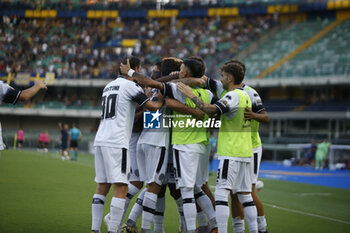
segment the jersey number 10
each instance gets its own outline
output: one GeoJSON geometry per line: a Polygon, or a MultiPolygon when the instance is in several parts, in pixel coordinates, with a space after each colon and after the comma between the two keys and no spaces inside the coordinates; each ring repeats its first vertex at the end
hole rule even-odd
{"type": "Polygon", "coordinates": [[[103,95],[102,104],[102,114],[101,119],[110,119],[110,118],[114,119],[116,116],[116,110],[117,106],[118,94],[110,94],[112,95],[104,96],[103,95]]]}

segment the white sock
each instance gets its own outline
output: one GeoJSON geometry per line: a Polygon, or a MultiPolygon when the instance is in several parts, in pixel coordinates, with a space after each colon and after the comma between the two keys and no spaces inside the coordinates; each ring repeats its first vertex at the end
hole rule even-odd
{"type": "Polygon", "coordinates": [[[111,202],[110,215],[110,221],[108,227],[108,231],[115,232],[117,231],[121,222],[121,219],[123,214],[125,203],[125,199],[113,197],[111,202]]]}
{"type": "Polygon", "coordinates": [[[195,196],[197,204],[198,204],[205,213],[209,221],[209,225],[211,229],[216,228],[217,226],[215,211],[209,198],[205,193],[200,190],[200,192],[196,193],[195,196]]]}
{"type": "Polygon", "coordinates": [[[127,225],[130,226],[135,226],[138,219],[141,216],[142,212],[142,204],[144,197],[146,191],[147,191],[145,187],[140,193],[138,196],[137,200],[132,209],[130,213],[127,221],[127,225]]]}
{"type": "Polygon", "coordinates": [[[241,217],[235,217],[237,218],[232,218],[232,224],[234,233],[244,233],[245,229],[244,219],[239,218],[241,217]]]}
{"type": "Polygon", "coordinates": [[[129,184],[128,187],[128,193],[127,193],[125,205],[123,214],[121,223],[122,225],[122,221],[123,222],[129,206],[131,199],[138,193],[140,189],[139,189],[135,186],[131,184],[129,184]]]}
{"type": "Polygon", "coordinates": [[[156,210],[153,221],[154,221],[154,233],[163,233],[164,229],[163,223],[164,221],[165,202],[165,197],[160,198],[158,197],[156,205],[156,210]]]}
{"type": "Polygon", "coordinates": [[[98,194],[94,194],[93,198],[92,207],[92,225],[91,229],[94,230],[100,231],[103,215],[104,204],[106,199],[106,197],[102,195],[98,194]]]}
{"type": "Polygon", "coordinates": [[[229,191],[225,189],[216,189],[215,193],[216,207],[216,217],[218,229],[218,232],[223,233],[227,233],[228,221],[230,213],[230,209],[228,205],[228,196],[230,191],[229,191]]]}
{"type": "Polygon", "coordinates": [[[144,197],[143,204],[142,221],[141,228],[143,229],[150,230],[152,225],[152,219],[153,221],[156,206],[157,198],[157,194],[152,193],[150,192],[146,192],[144,197]]]}
{"type": "Polygon", "coordinates": [[[257,210],[252,197],[251,194],[245,195],[238,194],[238,196],[239,200],[243,207],[244,212],[246,221],[249,229],[250,233],[258,233],[257,213],[257,210]]]}
{"type": "Polygon", "coordinates": [[[197,216],[196,217],[199,227],[209,226],[208,225],[208,219],[205,213],[203,212],[205,211],[199,211],[201,212],[197,212],[197,216]]]}
{"type": "Polygon", "coordinates": [[[267,223],[265,217],[266,216],[259,216],[257,217],[258,227],[258,231],[260,231],[265,232],[267,227],[267,223]]]}
{"type": "Polygon", "coordinates": [[[191,232],[196,230],[196,208],[193,190],[193,188],[182,188],[180,189],[183,201],[183,210],[188,232],[191,232]]]}
{"type": "Polygon", "coordinates": [[[177,207],[179,215],[179,221],[180,229],[184,230],[186,229],[186,225],[183,211],[183,201],[181,197],[177,199],[176,202],[177,207]]]}

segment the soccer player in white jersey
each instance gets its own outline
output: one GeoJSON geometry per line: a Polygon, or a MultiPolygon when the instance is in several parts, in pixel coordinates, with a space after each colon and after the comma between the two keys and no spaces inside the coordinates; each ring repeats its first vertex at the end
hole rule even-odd
{"type": "MultiPolygon", "coordinates": [[[[267,225],[264,213],[263,205],[261,201],[257,195],[255,190],[255,186],[258,179],[259,172],[262,155],[262,145],[261,140],[259,134],[259,123],[269,123],[269,117],[264,107],[260,97],[258,93],[252,88],[242,83],[242,87],[246,93],[247,92],[252,103],[252,109],[246,109],[244,115],[246,120],[251,120],[252,128],[252,137],[253,155],[251,164],[252,180],[252,196],[257,209],[258,233],[267,233],[267,225]]],[[[244,228],[244,222],[241,216],[243,215],[242,210],[236,194],[236,198],[231,193],[231,199],[232,219],[233,229],[238,233],[243,233],[245,229],[244,228]]]]}
{"type": "Polygon", "coordinates": [[[104,203],[112,183],[114,187],[114,191],[110,209],[110,219],[107,230],[111,233],[117,232],[119,227],[124,210],[125,200],[128,190],[128,179],[130,175],[130,160],[128,151],[135,112],[136,105],[144,106],[154,111],[161,108],[163,101],[157,102],[150,101],[148,97],[144,94],[143,89],[136,83],[120,75],[117,79],[107,84],[102,93],[102,110],[101,121],[96,135],[94,144],[95,148],[95,170],[96,174],[95,181],[97,184],[96,192],[93,197],[92,210],[92,233],[99,233],[102,221],[104,203]]]}
{"type": "Polygon", "coordinates": [[[179,83],[178,87],[181,92],[188,97],[202,110],[210,115],[221,114],[221,126],[219,130],[218,151],[220,162],[216,189],[215,193],[216,205],[216,216],[220,233],[226,233],[229,214],[228,197],[229,193],[238,193],[238,197],[244,208],[244,211],[248,226],[251,233],[258,233],[257,218],[257,211],[251,195],[251,168],[250,166],[252,154],[251,129],[250,121],[244,119],[244,112],[246,108],[251,108],[251,102],[247,93],[241,88],[241,84],[244,78],[245,70],[241,63],[237,62],[226,63],[221,67],[222,75],[222,86],[227,93],[216,93],[221,99],[213,105],[205,103],[192,93],[192,89],[183,83],[179,83]]]}
{"type": "MultiPolygon", "coordinates": [[[[183,208],[188,232],[195,232],[196,226],[196,209],[194,195],[202,192],[200,188],[203,185],[201,177],[197,177],[197,173],[199,165],[199,160],[202,159],[207,151],[206,145],[207,139],[205,131],[201,133],[201,137],[197,138],[191,131],[187,132],[188,136],[182,138],[177,134],[175,134],[173,129],[173,140],[174,156],[176,164],[177,187],[180,189],[183,201],[183,208]],[[188,138],[192,138],[189,141],[188,138]],[[183,141],[178,143],[177,141],[183,141]]],[[[129,65],[123,65],[122,63],[121,68],[122,73],[127,73],[138,81],[145,84],[145,85],[157,88],[167,96],[178,100],[184,104],[188,104],[187,98],[178,91],[176,84],[172,83],[160,83],[149,79],[143,75],[135,72],[131,70],[129,65]]],[[[192,77],[201,77],[205,73],[201,63],[193,59],[185,59],[181,67],[179,78],[192,77]]],[[[213,232],[217,231],[215,216],[214,210],[210,200],[207,195],[202,195],[197,200],[200,207],[206,212],[209,217],[209,221],[213,232]]],[[[196,91],[201,98],[206,98],[206,100],[209,104],[214,98],[212,93],[208,91],[198,89],[196,91]]]]}
{"type": "MultiPolygon", "coordinates": [[[[137,142],[139,138],[142,128],[142,122],[143,108],[138,105],[136,110],[133,124],[133,128],[130,140],[129,147],[130,162],[131,170],[128,187],[128,192],[126,197],[126,201],[123,216],[121,221],[121,225],[122,224],[130,202],[133,197],[140,191],[143,186],[143,182],[140,179],[138,166],[136,158],[136,154],[137,142]]],[[[140,71],[141,69],[141,60],[136,57],[130,57],[130,64],[135,70],[140,71]]],[[[105,223],[109,222],[110,215],[108,213],[105,218],[105,223]]]]}
{"type": "MultiPolygon", "coordinates": [[[[154,232],[163,232],[162,221],[161,217],[164,211],[164,204],[160,203],[165,199],[163,198],[157,203],[158,209],[156,209],[156,203],[158,201],[157,194],[159,194],[166,173],[168,157],[169,139],[169,128],[162,128],[160,129],[143,129],[138,141],[137,152],[137,162],[140,173],[140,180],[147,182],[147,191],[143,197],[139,195],[138,200],[131,212],[127,222],[122,228],[122,232],[135,231],[136,219],[132,219],[137,215],[140,203],[143,207],[142,220],[142,232],[148,232],[150,231],[153,218],[155,223],[154,228],[154,232]],[[142,203],[139,202],[143,199],[142,203]]],[[[199,109],[194,109],[183,104],[178,101],[172,99],[166,101],[168,107],[175,108],[184,113],[193,115],[199,118],[203,117],[203,113],[199,109]]],[[[180,67],[181,63],[178,59],[170,58],[164,58],[161,66],[162,74],[166,75],[180,67]]],[[[163,115],[167,111],[164,105],[158,113],[163,115]]],[[[159,91],[156,89],[152,89],[153,94],[159,91]]]]}
{"type": "MultiPolygon", "coordinates": [[[[252,196],[255,204],[257,208],[258,217],[257,217],[259,233],[266,233],[267,226],[262,203],[255,191],[255,185],[257,181],[259,172],[260,165],[262,154],[262,147],[261,140],[259,134],[259,122],[264,123],[269,123],[269,117],[258,93],[254,89],[247,85],[242,83],[241,87],[248,95],[252,103],[252,109],[246,109],[244,114],[246,120],[251,120],[252,128],[252,137],[253,155],[251,164],[252,176],[252,196]]],[[[238,199],[237,194],[231,194],[231,200],[232,220],[233,228],[235,233],[240,233],[244,232],[244,222],[243,217],[244,215],[238,199]]],[[[222,82],[213,79],[207,78],[203,78],[208,80],[206,82],[208,88],[215,93],[223,93],[224,89],[222,83],[222,82]]],[[[234,60],[231,60],[227,63],[233,62],[240,63],[245,72],[245,66],[244,64],[234,60]]]]}
{"type": "MultiPolygon", "coordinates": [[[[34,85],[31,87],[22,91],[14,89],[6,83],[0,81],[0,103],[4,103],[11,104],[15,105],[16,104],[18,100],[23,101],[27,101],[39,92],[39,90],[43,89],[47,89],[47,87],[44,81],[42,80],[37,80],[39,81],[34,81],[34,85]]],[[[2,136],[1,121],[0,123],[0,151],[4,149],[5,148],[5,144],[3,142],[2,136]]]]}

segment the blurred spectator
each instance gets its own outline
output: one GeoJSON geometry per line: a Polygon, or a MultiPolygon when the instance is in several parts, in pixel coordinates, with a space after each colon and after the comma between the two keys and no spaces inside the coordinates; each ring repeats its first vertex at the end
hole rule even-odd
{"type": "Polygon", "coordinates": [[[43,134],[43,148],[44,152],[48,152],[48,146],[50,139],[48,131],[45,131],[43,134]]]}
{"type": "Polygon", "coordinates": [[[315,140],[316,139],[312,139],[312,141],[310,147],[304,155],[304,158],[300,161],[300,165],[305,165],[305,164],[309,165],[313,165],[314,164],[315,156],[317,148],[317,144],[315,140]]]}
{"type": "Polygon", "coordinates": [[[329,148],[331,144],[326,138],[324,141],[319,143],[317,146],[316,154],[315,157],[316,157],[315,164],[315,168],[318,169],[323,169],[325,165],[325,161],[327,157],[329,150],[329,148]]]}
{"type": "Polygon", "coordinates": [[[143,58],[144,68],[143,72],[150,74],[152,64],[163,56],[174,56],[182,58],[192,55],[197,55],[203,57],[207,64],[207,75],[216,75],[218,66],[221,62],[234,56],[252,41],[258,38],[274,24],[272,18],[268,15],[264,16],[229,18],[201,18],[181,19],[165,21],[154,19],[125,19],[122,23],[120,18],[113,20],[102,19],[98,20],[81,18],[57,19],[28,19],[4,16],[0,25],[0,68],[6,72],[10,71],[35,73],[54,72],[57,78],[82,78],[86,79],[97,78],[111,78],[115,68],[115,60],[132,54],[143,58]],[[140,41],[132,48],[119,47],[121,39],[136,39],[140,41]]]}
{"type": "Polygon", "coordinates": [[[62,160],[66,160],[65,159],[69,160],[68,151],[68,138],[69,132],[68,134],[69,129],[69,125],[67,124],[62,125],[62,124],[60,121],[58,124],[61,134],[61,156],[62,160]]]}
{"type": "Polygon", "coordinates": [[[17,138],[18,148],[21,149],[24,141],[24,131],[21,129],[19,129],[17,134],[17,138]]]}
{"type": "Polygon", "coordinates": [[[70,149],[70,159],[74,161],[78,160],[77,159],[78,153],[78,147],[79,141],[82,137],[82,135],[81,131],[77,128],[75,123],[73,123],[72,127],[69,131],[69,140],[68,138],[70,149]]]}
{"type": "Polygon", "coordinates": [[[42,151],[44,147],[44,133],[39,133],[38,142],[37,150],[40,151],[42,151]]]}

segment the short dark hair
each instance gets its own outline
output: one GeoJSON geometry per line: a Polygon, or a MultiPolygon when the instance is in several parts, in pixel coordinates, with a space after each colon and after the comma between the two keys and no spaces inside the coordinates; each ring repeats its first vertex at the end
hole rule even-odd
{"type": "Polygon", "coordinates": [[[239,61],[234,59],[231,59],[227,61],[223,64],[230,63],[236,63],[242,66],[244,70],[244,74],[246,70],[245,64],[239,61]]]}
{"type": "Polygon", "coordinates": [[[125,64],[127,64],[127,59],[129,59],[130,67],[132,69],[134,69],[140,66],[141,65],[141,61],[138,57],[132,56],[131,57],[127,57],[123,59],[122,63],[125,64]]]}
{"type": "Polygon", "coordinates": [[[162,63],[162,61],[159,61],[155,63],[155,65],[159,70],[160,71],[161,71],[162,63]]]}
{"type": "Polygon", "coordinates": [[[205,73],[206,67],[206,65],[204,61],[201,57],[197,56],[191,56],[187,58],[196,60],[202,64],[204,70],[203,73],[205,73]]]}
{"type": "Polygon", "coordinates": [[[183,64],[190,70],[192,76],[198,78],[202,77],[204,74],[204,68],[202,63],[194,59],[188,59],[190,58],[183,60],[183,64]]]}
{"type": "Polygon", "coordinates": [[[241,84],[244,78],[245,74],[245,66],[242,62],[235,60],[231,60],[224,63],[221,68],[221,72],[225,72],[232,75],[234,78],[234,84],[239,85],[237,84],[241,84]]]}
{"type": "Polygon", "coordinates": [[[162,60],[161,69],[160,68],[161,74],[162,76],[166,76],[170,74],[171,72],[175,71],[179,71],[182,63],[183,62],[179,59],[178,59],[171,57],[167,57],[162,60]]]}

